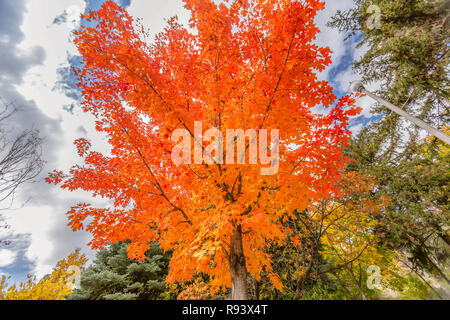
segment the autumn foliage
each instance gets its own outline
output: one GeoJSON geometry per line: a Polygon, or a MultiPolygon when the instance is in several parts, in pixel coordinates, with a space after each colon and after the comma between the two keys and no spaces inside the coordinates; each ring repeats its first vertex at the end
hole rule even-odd
{"type": "Polygon", "coordinates": [[[80,249],[76,249],[75,251],[65,258],[57,262],[57,263],[51,274],[46,276],[39,280],[29,274],[27,281],[18,284],[8,285],[8,279],[6,276],[2,276],[0,280],[0,300],[65,300],[65,296],[70,294],[82,269],[88,260],[86,256],[80,253],[80,249]]]}
{"type": "MultiPolygon", "coordinates": [[[[267,275],[278,289],[283,290],[278,275],[273,272],[267,248],[271,243],[281,245],[292,239],[286,238],[289,230],[281,224],[288,218],[295,219],[294,210],[303,211],[323,199],[338,194],[337,184],[346,161],[340,147],[346,144],[350,134],[347,128],[349,117],[358,113],[352,98],[348,96],[337,101],[328,82],[318,80],[317,74],[331,62],[329,49],[318,47],[313,41],[319,31],[313,22],[317,12],[325,5],[317,0],[294,1],[288,0],[245,0],[225,1],[219,5],[210,0],[185,0],[185,6],[191,13],[190,28],[186,29],[171,17],[165,30],[150,42],[147,31],[123,9],[112,1],[106,2],[99,10],[83,17],[91,23],[77,31],[75,42],[83,58],[83,66],[77,72],[84,99],[83,110],[95,116],[97,130],[107,135],[111,150],[107,155],[93,151],[89,140],[79,139],[74,142],[85,164],[75,166],[67,173],[54,171],[47,180],[69,190],[81,189],[114,201],[110,208],[95,208],[85,202],[72,207],[68,214],[72,230],[86,229],[93,234],[92,248],[100,248],[111,242],[130,240],[129,257],[142,259],[151,242],[158,242],[164,250],[173,249],[168,282],[190,280],[197,273],[209,274],[212,291],[232,286],[234,291],[242,291],[243,279],[247,272],[257,279],[263,274],[267,275]],[[176,166],[171,159],[171,151],[176,143],[170,139],[172,132],[180,127],[186,129],[193,135],[194,121],[202,121],[203,130],[215,127],[224,132],[228,129],[280,129],[279,170],[276,175],[264,176],[260,174],[260,165],[198,164],[176,166]],[[322,107],[323,113],[314,112],[314,107],[322,107]]],[[[243,292],[232,297],[247,298],[243,292]]]]}

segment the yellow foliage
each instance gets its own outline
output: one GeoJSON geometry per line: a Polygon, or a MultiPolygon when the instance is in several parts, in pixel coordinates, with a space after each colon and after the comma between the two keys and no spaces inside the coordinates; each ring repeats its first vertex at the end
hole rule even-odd
{"type": "Polygon", "coordinates": [[[84,254],[80,254],[80,249],[77,249],[66,258],[57,262],[57,264],[50,275],[36,282],[36,277],[28,276],[28,281],[16,285],[8,286],[6,276],[2,276],[0,283],[0,300],[65,300],[64,296],[71,293],[77,276],[87,261],[88,260],[84,254]]]}
{"type": "Polygon", "coordinates": [[[349,172],[344,175],[340,185],[342,194],[341,198],[324,201],[316,207],[312,216],[319,227],[323,248],[322,254],[327,260],[334,261],[335,265],[344,267],[336,270],[338,273],[351,275],[360,278],[368,266],[378,266],[384,271],[381,276],[384,283],[388,283],[390,276],[395,274],[399,270],[396,266],[397,256],[395,252],[386,248],[379,248],[378,244],[383,234],[377,231],[381,224],[377,218],[389,203],[389,198],[384,195],[376,199],[371,198],[369,194],[374,190],[376,183],[373,177],[355,172],[349,172]]]}
{"type": "Polygon", "coordinates": [[[196,280],[178,295],[177,299],[180,300],[207,300],[211,299],[211,294],[210,296],[211,288],[209,284],[204,282],[201,278],[197,278],[196,280]]]}

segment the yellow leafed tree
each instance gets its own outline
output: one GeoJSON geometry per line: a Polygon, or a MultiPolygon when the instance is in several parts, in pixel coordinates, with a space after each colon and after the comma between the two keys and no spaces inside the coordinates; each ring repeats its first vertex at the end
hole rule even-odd
{"type": "MultiPolygon", "coordinates": [[[[358,293],[354,298],[368,298],[363,287],[367,268],[373,266],[380,267],[384,270],[397,270],[396,265],[395,252],[386,248],[380,249],[378,245],[384,235],[381,231],[379,217],[389,202],[389,198],[385,194],[373,200],[370,196],[376,186],[376,182],[373,177],[355,172],[346,172],[339,183],[340,196],[322,200],[311,211],[300,214],[298,218],[301,232],[297,238],[302,238],[303,247],[298,249],[301,254],[301,259],[307,263],[296,268],[298,281],[295,299],[302,298],[304,286],[308,279],[316,278],[321,274],[330,274],[345,282],[350,283],[357,288],[358,293]],[[320,266],[320,257],[329,263],[328,267],[320,266]]],[[[389,283],[391,272],[383,272],[383,276],[380,276],[380,282],[389,283]]]]}
{"type": "Polygon", "coordinates": [[[50,275],[42,278],[37,282],[36,277],[28,276],[28,280],[17,285],[8,286],[6,276],[2,276],[0,283],[0,300],[65,300],[64,296],[70,294],[75,284],[75,282],[87,260],[88,260],[84,254],[80,254],[80,249],[77,249],[67,257],[57,262],[57,264],[50,275]]]}

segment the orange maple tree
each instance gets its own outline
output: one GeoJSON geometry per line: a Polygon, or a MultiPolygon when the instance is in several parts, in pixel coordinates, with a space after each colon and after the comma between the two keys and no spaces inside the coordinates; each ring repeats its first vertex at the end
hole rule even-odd
{"type": "Polygon", "coordinates": [[[266,249],[272,243],[283,244],[290,240],[281,222],[289,217],[295,218],[292,211],[309,209],[320,199],[329,197],[338,192],[335,186],[346,160],[339,147],[346,144],[351,132],[347,130],[349,117],[360,112],[349,95],[337,101],[327,81],[319,81],[316,75],[331,63],[329,48],[318,47],[313,41],[319,31],[313,22],[317,12],[325,6],[318,0],[232,0],[217,4],[211,0],[183,0],[191,14],[189,29],[180,25],[175,17],[168,20],[168,26],[151,41],[145,28],[121,7],[111,1],[105,2],[99,10],[83,17],[90,23],[76,32],[75,42],[83,58],[83,66],[77,71],[79,83],[83,93],[83,110],[95,116],[97,130],[106,134],[111,148],[110,155],[92,151],[90,142],[84,138],[74,141],[79,155],[84,158],[84,165],[75,165],[68,174],[55,170],[46,180],[69,190],[81,189],[114,201],[110,208],[95,208],[85,202],[72,207],[68,214],[72,230],[86,229],[93,235],[92,248],[100,248],[111,242],[130,239],[129,258],[143,259],[150,242],[158,242],[164,250],[173,250],[167,282],[191,280],[196,273],[209,274],[212,291],[231,287],[233,299],[247,299],[247,273],[257,278],[263,273],[268,275],[277,289],[282,290],[281,281],[271,268],[271,261],[266,249]],[[261,164],[224,164],[219,162],[176,165],[171,158],[171,152],[177,141],[172,141],[171,136],[175,129],[184,128],[194,137],[194,121],[201,121],[204,129],[215,127],[224,133],[228,129],[279,129],[279,171],[273,175],[260,175],[261,164]],[[321,105],[327,112],[315,113],[313,108],[321,105]]]}

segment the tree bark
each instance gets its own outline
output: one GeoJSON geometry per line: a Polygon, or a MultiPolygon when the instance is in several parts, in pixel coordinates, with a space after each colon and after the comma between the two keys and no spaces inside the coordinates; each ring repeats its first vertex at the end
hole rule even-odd
{"type": "Polygon", "coordinates": [[[445,274],[433,260],[427,255],[426,254],[426,258],[432,266],[447,283],[448,284],[450,285],[450,281],[448,277],[445,274]]]}
{"type": "Polygon", "coordinates": [[[312,269],[313,263],[313,259],[311,259],[307,269],[305,273],[301,276],[300,277],[297,282],[296,291],[294,298],[294,300],[299,300],[302,298],[305,284],[308,279],[312,269]]]}
{"type": "Polygon", "coordinates": [[[245,259],[242,242],[242,233],[241,228],[239,225],[233,232],[230,243],[229,263],[231,275],[232,285],[232,300],[248,300],[248,294],[247,273],[245,259]]]}

